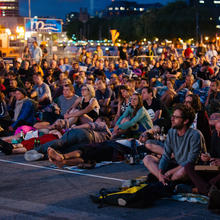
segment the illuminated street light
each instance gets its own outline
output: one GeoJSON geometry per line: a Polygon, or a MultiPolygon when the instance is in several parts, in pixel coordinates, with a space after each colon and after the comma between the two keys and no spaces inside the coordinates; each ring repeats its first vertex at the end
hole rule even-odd
{"type": "Polygon", "coordinates": [[[11,31],[8,27],[6,30],[5,28],[5,32],[9,35],[11,35],[11,31]]]}
{"type": "Polygon", "coordinates": [[[29,0],[29,18],[31,18],[31,0],[29,0]]]}

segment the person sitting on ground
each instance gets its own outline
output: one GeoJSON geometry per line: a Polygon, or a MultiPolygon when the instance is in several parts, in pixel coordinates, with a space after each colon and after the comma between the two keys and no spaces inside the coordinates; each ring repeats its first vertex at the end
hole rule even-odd
{"type": "Polygon", "coordinates": [[[70,108],[64,115],[64,120],[62,119],[58,119],[54,124],[49,127],[49,129],[59,128],[65,128],[63,127],[69,128],[76,123],[80,123],[81,124],[95,121],[98,118],[99,114],[99,105],[95,97],[95,92],[94,87],[90,85],[84,84],[81,89],[82,97],[78,97],[74,103],[70,108]]]}
{"type": "Polygon", "coordinates": [[[96,98],[100,106],[100,115],[109,115],[110,113],[110,102],[112,94],[112,90],[111,89],[107,87],[106,81],[105,79],[101,80],[97,80],[96,85],[96,98]]]}
{"type": "Polygon", "coordinates": [[[38,97],[37,98],[37,99],[39,103],[39,109],[43,109],[44,108],[51,103],[52,100],[51,93],[49,86],[45,83],[43,82],[43,78],[40,73],[37,73],[33,75],[33,80],[35,84],[35,86],[33,88],[34,91],[32,92],[31,97],[32,98],[38,97]]]}
{"type": "MultiPolygon", "coordinates": [[[[209,192],[212,185],[216,186],[219,190],[220,188],[220,175],[219,173],[215,173],[199,172],[194,170],[194,164],[190,163],[189,163],[185,166],[185,170],[187,174],[190,178],[196,188],[193,188],[193,191],[199,193],[207,195],[209,192]]],[[[211,166],[220,166],[220,121],[218,121],[215,126],[215,131],[212,137],[211,146],[211,155],[209,154],[202,153],[201,156],[201,160],[206,163],[210,163],[211,166]]]]}
{"type": "Polygon", "coordinates": [[[62,86],[63,90],[63,94],[62,95],[58,97],[57,103],[53,102],[51,107],[52,108],[45,112],[43,112],[43,120],[48,122],[51,124],[52,124],[58,119],[64,119],[64,115],[68,112],[77,99],[78,97],[78,96],[74,94],[74,88],[72,84],[64,84],[66,85],[62,86]]]}
{"type": "Polygon", "coordinates": [[[27,94],[25,90],[21,88],[17,88],[15,94],[16,99],[16,103],[14,111],[13,110],[14,114],[12,121],[13,123],[7,128],[11,131],[13,131],[18,127],[22,125],[33,125],[35,121],[35,116],[34,118],[35,112],[35,107],[33,101],[28,98],[27,99],[27,94]]]}
{"type": "Polygon", "coordinates": [[[220,109],[216,109],[216,107],[220,106],[220,81],[218,80],[216,80],[211,82],[210,87],[208,93],[207,100],[206,98],[205,106],[209,114],[210,115],[216,111],[216,110],[220,110],[220,109]]]}
{"type": "Polygon", "coordinates": [[[193,128],[197,129],[201,131],[205,139],[207,149],[209,152],[210,147],[211,135],[211,128],[209,124],[209,120],[207,112],[202,108],[202,104],[198,95],[192,94],[191,95],[187,95],[185,99],[184,104],[188,106],[193,108],[196,114],[195,120],[194,121],[191,126],[193,128]]]}
{"type": "Polygon", "coordinates": [[[153,127],[153,124],[151,119],[146,109],[144,108],[142,100],[140,94],[136,93],[134,93],[131,98],[131,105],[127,107],[126,111],[123,114],[118,120],[114,129],[113,133],[113,137],[115,137],[124,133],[128,132],[135,133],[139,133],[144,131],[153,127]]]}
{"type": "Polygon", "coordinates": [[[163,104],[168,108],[169,108],[173,105],[173,101],[175,97],[177,94],[175,90],[174,89],[174,85],[175,81],[170,79],[166,81],[167,89],[161,97],[160,99],[163,104]]]}
{"type": "Polygon", "coordinates": [[[178,95],[175,100],[176,101],[182,103],[184,102],[185,98],[185,97],[189,92],[193,92],[193,90],[194,76],[191,74],[187,75],[186,74],[185,82],[175,91],[179,94],[178,95]]]}
{"type": "Polygon", "coordinates": [[[149,87],[144,87],[142,90],[142,96],[143,104],[145,108],[148,112],[153,122],[161,118],[162,112],[161,104],[160,100],[159,100],[154,97],[153,90],[149,87]]]}
{"type": "Polygon", "coordinates": [[[0,131],[1,134],[4,131],[2,130],[7,130],[10,125],[11,120],[10,117],[10,116],[7,110],[7,106],[5,101],[5,97],[3,93],[3,92],[0,91],[0,126],[2,131],[0,131]]]}
{"type": "Polygon", "coordinates": [[[49,142],[44,144],[37,147],[33,150],[26,153],[24,158],[28,161],[32,161],[37,160],[41,158],[45,155],[47,155],[47,149],[50,147],[60,151],[64,153],[70,152],[75,150],[75,147],[80,144],[99,143],[106,141],[111,139],[112,135],[109,129],[107,124],[108,122],[107,118],[101,117],[99,117],[95,122],[91,122],[76,126],[70,130],[65,133],[64,134],[60,139],[49,142]]]}
{"type": "Polygon", "coordinates": [[[189,107],[182,104],[180,104],[175,107],[172,117],[171,116],[172,128],[169,130],[167,138],[164,144],[164,152],[160,160],[152,155],[147,155],[144,159],[144,163],[147,168],[158,180],[164,184],[168,181],[183,180],[186,176],[184,168],[186,164],[190,162],[195,163],[198,158],[200,153],[203,148],[205,148],[204,139],[201,133],[197,130],[190,127],[194,120],[195,116],[193,109],[189,107]],[[171,156],[173,152],[176,163],[172,165],[171,156]]]}
{"type": "Polygon", "coordinates": [[[125,112],[127,108],[131,103],[131,94],[132,96],[130,88],[126,85],[121,85],[119,88],[119,94],[118,101],[119,99],[118,104],[117,111],[114,121],[113,125],[114,124],[115,126],[115,124],[121,115],[125,112]]]}

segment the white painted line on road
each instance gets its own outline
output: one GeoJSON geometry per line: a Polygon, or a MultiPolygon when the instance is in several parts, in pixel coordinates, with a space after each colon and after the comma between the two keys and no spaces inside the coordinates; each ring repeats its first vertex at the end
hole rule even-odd
{"type": "Polygon", "coordinates": [[[96,175],[83,173],[79,173],[77,172],[71,171],[60,169],[56,169],[48,167],[41,166],[30,164],[18,162],[13,161],[5,160],[0,159],[0,162],[15,164],[23,166],[26,166],[38,168],[49,170],[65,173],[74,174],[83,176],[87,176],[97,178],[111,180],[123,182],[125,180],[121,179],[120,179],[108,177],[96,175]]]}

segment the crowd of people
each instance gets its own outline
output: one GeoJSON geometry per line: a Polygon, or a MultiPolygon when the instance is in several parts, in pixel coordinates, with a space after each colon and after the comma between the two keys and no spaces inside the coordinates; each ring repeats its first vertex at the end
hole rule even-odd
{"type": "Polygon", "coordinates": [[[58,57],[54,54],[52,58],[48,59],[46,48],[41,49],[35,41],[31,50],[26,46],[22,55],[22,59],[16,59],[12,66],[0,59],[0,149],[4,154],[23,153],[26,160],[31,161],[43,159],[47,159],[59,167],[66,165],[77,165],[84,168],[91,168],[98,162],[108,160],[123,160],[127,154],[131,154],[134,139],[138,151],[147,153],[143,160],[146,167],[154,177],[165,185],[172,181],[180,185],[184,191],[210,195],[214,192],[220,194],[220,172],[208,173],[194,171],[194,167],[199,163],[220,166],[220,77],[218,48],[213,44],[204,45],[201,43],[193,50],[189,44],[185,50],[177,50],[173,44],[164,46],[160,54],[158,43],[148,45],[146,52],[140,44],[129,47],[126,43],[117,49],[117,56],[114,60],[103,56],[102,46],[98,46],[94,52],[85,47],[81,51],[78,58],[69,59],[65,57],[58,57]],[[26,138],[25,134],[32,134],[38,132],[37,137],[26,138]],[[190,181],[190,185],[185,185],[190,181]]]}

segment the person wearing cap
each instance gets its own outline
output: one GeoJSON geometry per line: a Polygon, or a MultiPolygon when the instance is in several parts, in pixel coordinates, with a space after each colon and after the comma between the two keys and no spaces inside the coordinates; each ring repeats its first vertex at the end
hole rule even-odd
{"type": "Polygon", "coordinates": [[[18,127],[22,125],[33,125],[35,121],[34,115],[35,111],[33,110],[35,110],[33,102],[28,98],[27,99],[27,94],[25,90],[22,88],[17,88],[15,93],[16,101],[15,107],[14,110],[14,115],[12,121],[13,122],[9,128],[7,128],[11,131],[15,130],[18,127]]]}

